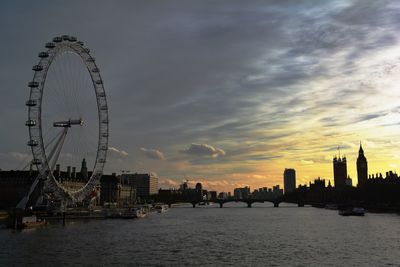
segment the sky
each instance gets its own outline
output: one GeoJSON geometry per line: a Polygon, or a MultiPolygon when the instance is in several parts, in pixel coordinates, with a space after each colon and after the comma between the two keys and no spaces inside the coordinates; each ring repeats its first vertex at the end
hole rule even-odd
{"type": "Polygon", "coordinates": [[[105,172],[155,172],[159,177],[160,186],[166,188],[177,187],[185,178],[193,183],[199,181],[208,189],[231,191],[234,187],[249,186],[255,188],[283,183],[284,168],[296,168],[297,184],[307,183],[318,177],[333,180],[332,158],[339,152],[347,157],[349,174],[357,184],[356,161],[359,145],[361,140],[368,162],[369,173],[400,171],[400,92],[398,88],[400,49],[399,42],[400,2],[394,1],[181,1],[1,1],[0,6],[0,58],[0,119],[2,126],[0,133],[0,169],[20,169],[31,156],[26,143],[29,135],[25,125],[27,110],[23,103],[29,98],[29,91],[26,85],[33,75],[31,68],[38,60],[37,55],[54,36],[68,34],[76,36],[89,47],[100,69],[108,99],[110,120],[109,152],[105,172]]]}

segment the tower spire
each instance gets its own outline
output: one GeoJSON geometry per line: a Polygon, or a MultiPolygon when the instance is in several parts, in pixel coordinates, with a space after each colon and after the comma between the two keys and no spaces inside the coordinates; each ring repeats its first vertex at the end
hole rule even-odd
{"type": "Polygon", "coordinates": [[[359,154],[359,155],[363,155],[364,153],[362,146],[362,144],[360,140],[359,154]]]}

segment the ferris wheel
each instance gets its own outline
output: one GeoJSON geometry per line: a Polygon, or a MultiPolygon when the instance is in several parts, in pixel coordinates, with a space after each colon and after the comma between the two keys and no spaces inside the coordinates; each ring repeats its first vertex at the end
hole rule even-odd
{"type": "Polygon", "coordinates": [[[53,38],[52,42],[45,43],[46,50],[38,54],[39,62],[33,66],[34,75],[32,80],[27,84],[30,89],[29,100],[25,101],[28,108],[28,119],[25,123],[29,130],[29,140],[26,144],[31,147],[33,157],[32,164],[37,166],[39,173],[38,177],[32,186],[29,195],[40,184],[48,191],[60,197],[69,199],[73,201],[80,201],[88,197],[99,182],[106,160],[108,148],[109,125],[107,100],[100,72],[95,62],[95,58],[90,55],[90,50],[74,36],[63,35],[53,38]],[[70,168],[77,165],[83,160],[87,166],[86,179],[81,187],[73,189],[65,186],[59,177],[54,174],[61,166],[70,168]]]}

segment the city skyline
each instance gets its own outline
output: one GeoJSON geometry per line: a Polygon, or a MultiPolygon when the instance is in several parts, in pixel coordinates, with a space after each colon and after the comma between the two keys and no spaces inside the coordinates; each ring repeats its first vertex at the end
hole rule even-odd
{"type": "Polygon", "coordinates": [[[333,181],[332,159],[339,145],[347,160],[347,170],[355,186],[357,182],[356,162],[360,140],[368,160],[368,173],[399,171],[400,155],[397,151],[400,139],[396,133],[400,131],[399,105],[393,100],[400,97],[400,92],[397,88],[400,52],[397,24],[400,5],[394,1],[376,2],[364,1],[334,1],[316,5],[312,2],[294,3],[272,2],[268,4],[256,1],[251,3],[221,2],[217,5],[205,2],[150,3],[142,2],[113,4],[99,1],[95,7],[85,3],[55,3],[43,1],[46,5],[6,3],[0,11],[2,27],[0,32],[6,41],[1,44],[3,59],[0,65],[2,73],[1,108],[1,120],[6,127],[1,132],[0,156],[2,169],[19,169],[31,155],[26,143],[29,135],[25,126],[26,110],[24,103],[28,98],[27,82],[32,78],[31,68],[35,63],[37,54],[55,34],[73,34],[83,39],[93,51],[101,69],[110,106],[110,147],[105,173],[126,171],[158,173],[161,187],[178,186],[184,178],[201,182],[206,188],[223,191],[245,186],[253,188],[283,184],[283,171],[287,168],[295,168],[297,185],[307,183],[318,177],[333,181]],[[73,12],[79,19],[72,21],[69,17],[73,12]]]}

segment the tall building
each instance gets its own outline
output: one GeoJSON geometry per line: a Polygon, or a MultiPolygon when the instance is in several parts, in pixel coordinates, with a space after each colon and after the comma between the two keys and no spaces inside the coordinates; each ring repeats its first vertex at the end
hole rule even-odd
{"type": "Polygon", "coordinates": [[[234,198],[237,199],[242,199],[241,188],[235,188],[234,191],[234,198]]]}
{"type": "Polygon", "coordinates": [[[337,159],[336,155],[333,159],[334,180],[334,184],[335,188],[343,188],[346,186],[347,172],[347,162],[346,157],[341,158],[339,154],[339,156],[337,159]]]}
{"type": "Polygon", "coordinates": [[[285,194],[295,191],[296,187],[296,173],[294,169],[290,169],[286,168],[284,172],[284,190],[285,194]]]}
{"type": "Polygon", "coordinates": [[[248,199],[250,195],[250,187],[246,186],[242,188],[235,188],[234,191],[234,198],[237,199],[248,199]]]}
{"type": "Polygon", "coordinates": [[[124,184],[128,184],[133,185],[133,188],[136,189],[136,196],[142,198],[146,199],[150,197],[150,196],[158,193],[158,177],[153,174],[154,173],[144,174],[140,174],[137,173],[133,174],[125,174],[121,175],[121,179],[124,184]]]}
{"type": "Polygon", "coordinates": [[[102,175],[100,182],[101,187],[100,192],[100,204],[103,205],[116,205],[118,202],[118,179],[115,174],[111,174],[113,175],[102,175]]]}
{"type": "Polygon", "coordinates": [[[368,171],[367,160],[365,156],[364,157],[364,152],[361,144],[360,142],[359,154],[357,160],[357,168],[358,186],[361,187],[366,185],[368,177],[368,171]]]}
{"type": "Polygon", "coordinates": [[[80,174],[83,181],[87,181],[88,179],[88,171],[87,164],[85,158],[83,158],[81,166],[80,174]]]}
{"type": "Polygon", "coordinates": [[[202,191],[202,184],[201,183],[197,183],[195,187],[196,190],[201,191],[202,191]]]}

